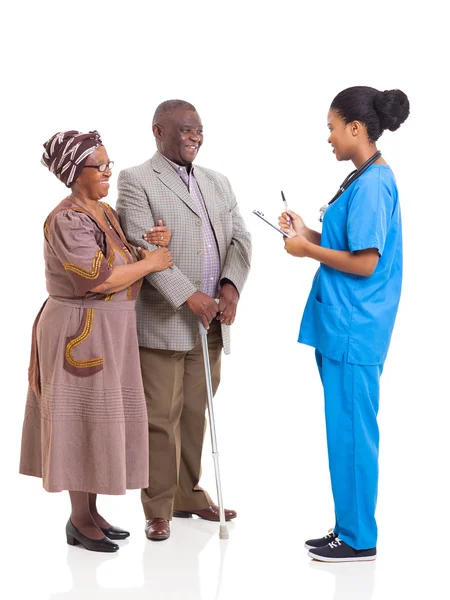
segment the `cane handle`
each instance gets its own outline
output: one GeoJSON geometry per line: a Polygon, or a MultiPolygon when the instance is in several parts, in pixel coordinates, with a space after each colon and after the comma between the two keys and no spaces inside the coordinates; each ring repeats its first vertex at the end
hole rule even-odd
{"type": "MultiPolygon", "coordinates": [[[[199,331],[200,335],[207,335],[207,331],[204,327],[201,321],[199,321],[199,331]]],[[[217,304],[219,304],[219,299],[217,298],[215,299],[214,299],[217,304]]]]}

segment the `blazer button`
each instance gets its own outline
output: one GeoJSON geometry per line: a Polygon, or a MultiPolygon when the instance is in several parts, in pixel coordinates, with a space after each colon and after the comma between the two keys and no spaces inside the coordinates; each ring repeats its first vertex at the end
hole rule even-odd
{"type": "Polygon", "coordinates": [[[198,256],[199,254],[200,256],[203,252],[203,250],[199,249],[197,251],[198,256]]]}
{"type": "Polygon", "coordinates": [[[199,286],[201,285],[201,280],[197,279],[195,282],[196,285],[199,286]]]}
{"type": "Polygon", "coordinates": [[[196,224],[197,226],[201,226],[202,222],[201,224],[201,219],[196,219],[196,224]]]}

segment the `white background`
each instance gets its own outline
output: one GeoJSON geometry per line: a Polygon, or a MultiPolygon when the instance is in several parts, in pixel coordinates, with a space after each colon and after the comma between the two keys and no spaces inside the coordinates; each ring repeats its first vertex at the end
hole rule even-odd
{"type": "MultiPolygon", "coordinates": [[[[448,401],[448,229],[449,215],[448,148],[449,52],[444,3],[326,1],[311,3],[281,1],[178,2],[17,1],[3,6],[0,25],[2,132],[1,142],[3,247],[2,276],[2,546],[7,574],[1,579],[11,599],[31,594],[35,600],[89,598],[228,600],[251,598],[383,599],[398,597],[443,597],[449,592],[445,577],[447,558],[448,401]],[[99,501],[107,518],[133,532],[116,556],[98,555],[65,545],[64,526],[69,514],[68,494],[45,494],[39,480],[17,475],[32,321],[46,297],[42,253],[42,225],[47,214],[63,197],[67,190],[39,164],[44,141],[62,129],[99,130],[116,170],[145,161],[155,150],[150,123],[156,105],[172,97],[193,102],[204,121],[205,141],[197,162],[228,175],[254,242],[253,266],[233,330],[233,354],[223,360],[223,380],[215,399],[225,505],[239,510],[227,543],[218,540],[216,525],[198,520],[173,522],[171,539],[159,544],[145,541],[139,492],[99,501]],[[322,394],[312,349],[297,344],[298,324],[317,264],[285,255],[281,236],[250,214],[256,207],[274,221],[281,210],[280,189],[309,226],[317,226],[318,208],[330,199],[353,165],[336,162],[327,143],[326,115],[330,102],[339,91],[351,85],[367,85],[382,89],[401,88],[410,98],[411,116],[396,133],[385,132],[378,145],[396,174],[402,205],[404,233],[404,287],[398,318],[382,381],[378,562],[328,566],[311,562],[302,546],[304,539],[321,535],[334,523],[326,453],[322,394]]],[[[216,492],[208,439],[204,459],[204,487],[216,492]]],[[[115,206],[116,188],[113,180],[108,201],[115,206]]]]}

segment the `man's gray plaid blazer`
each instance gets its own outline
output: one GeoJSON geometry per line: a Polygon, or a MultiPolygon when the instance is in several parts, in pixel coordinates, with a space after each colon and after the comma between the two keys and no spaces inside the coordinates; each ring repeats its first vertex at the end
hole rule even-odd
{"type": "MultiPolygon", "coordinates": [[[[170,246],[174,266],[162,272],[152,273],[146,277],[136,303],[138,336],[140,345],[148,348],[181,351],[188,351],[194,347],[198,339],[198,317],[185,305],[185,301],[201,287],[203,248],[201,220],[186,186],[170,164],[157,152],[151,159],[140,165],[121,171],[118,181],[118,194],[117,209],[122,227],[128,240],[134,245],[149,249],[155,249],[142,239],[143,234],[156,224],[159,219],[172,231],[170,246]]],[[[240,214],[233,191],[227,178],[219,173],[195,165],[195,173],[217,241],[221,265],[221,279],[229,279],[241,293],[250,268],[251,250],[250,235],[240,214]]],[[[230,327],[222,326],[223,349],[227,355],[230,350],[230,327]]]]}

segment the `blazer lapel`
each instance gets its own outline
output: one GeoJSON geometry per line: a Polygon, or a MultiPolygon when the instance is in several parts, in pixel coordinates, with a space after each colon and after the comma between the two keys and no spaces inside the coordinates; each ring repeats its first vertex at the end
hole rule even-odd
{"type": "Polygon", "coordinates": [[[216,190],[214,183],[199,167],[195,167],[194,174],[203,197],[205,204],[216,239],[221,262],[223,264],[226,254],[227,249],[226,248],[223,230],[217,213],[216,190]]]}
{"type": "Polygon", "coordinates": [[[198,209],[194,201],[193,201],[185,184],[170,164],[157,152],[152,159],[152,167],[155,172],[164,185],[165,185],[173,192],[198,216],[198,209]]]}
{"type": "Polygon", "coordinates": [[[215,186],[213,182],[202,172],[200,168],[194,166],[194,175],[198,184],[200,191],[201,191],[210,220],[210,221],[214,229],[216,217],[216,209],[215,186]]]}

